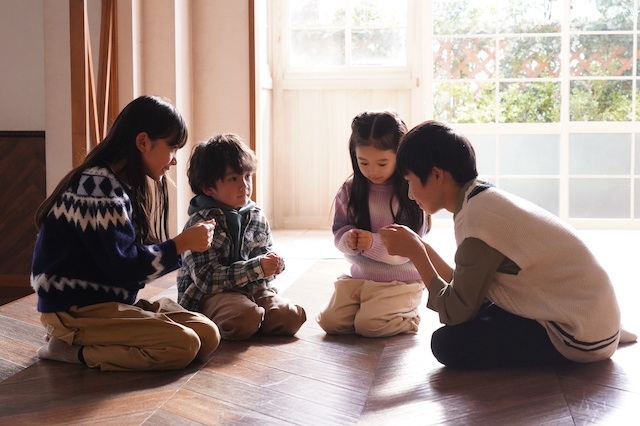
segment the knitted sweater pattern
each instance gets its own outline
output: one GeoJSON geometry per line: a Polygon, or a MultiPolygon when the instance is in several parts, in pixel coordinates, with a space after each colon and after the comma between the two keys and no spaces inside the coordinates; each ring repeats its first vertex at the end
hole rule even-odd
{"type": "Polygon", "coordinates": [[[496,273],[494,284],[489,287],[488,298],[505,310],[520,316],[537,320],[545,327],[555,347],[568,358],[580,362],[589,362],[608,358],[617,348],[620,314],[613,286],[607,274],[589,249],[573,230],[552,214],[527,201],[506,193],[481,181],[477,181],[470,185],[464,196],[462,207],[455,217],[455,232],[458,245],[466,238],[478,238],[516,263],[520,269],[517,273],[496,273]]]}
{"type": "Polygon", "coordinates": [[[73,305],[78,307],[107,302],[134,303],[139,289],[152,280],[177,268],[179,260],[173,239],[154,245],[141,245],[131,218],[133,213],[130,199],[125,189],[112,172],[104,167],[93,167],[84,171],[78,180],[67,189],[51,209],[38,233],[34,253],[31,276],[31,285],[38,295],[38,312],[68,311],[73,305]]]}
{"type": "MultiPolygon", "coordinates": [[[[356,225],[348,221],[348,202],[352,179],[351,177],[342,185],[335,198],[335,210],[332,230],[336,247],[344,254],[346,260],[352,264],[350,274],[353,279],[361,279],[382,282],[400,281],[405,282],[421,281],[421,278],[413,264],[405,257],[390,255],[377,232],[380,228],[395,223],[390,208],[390,202],[393,196],[393,208],[396,212],[400,205],[394,197],[392,185],[385,185],[369,184],[369,206],[371,229],[373,236],[373,243],[371,248],[367,250],[354,250],[349,248],[346,243],[346,236],[349,230],[356,229],[356,225]]],[[[418,235],[423,236],[426,231],[427,222],[426,216],[418,235]]]]}

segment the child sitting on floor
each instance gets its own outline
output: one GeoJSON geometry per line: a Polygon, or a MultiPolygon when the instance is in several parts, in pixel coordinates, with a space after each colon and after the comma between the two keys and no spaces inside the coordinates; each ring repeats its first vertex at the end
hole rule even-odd
{"type": "Polygon", "coordinates": [[[190,161],[188,173],[189,183],[195,195],[191,201],[188,211],[190,216],[185,229],[212,219],[216,220],[216,231],[210,248],[206,252],[187,251],[182,256],[183,264],[178,273],[178,301],[184,308],[201,312],[214,321],[219,328],[222,338],[232,340],[244,340],[259,332],[275,335],[294,335],[306,320],[306,314],[303,308],[278,295],[271,281],[284,270],[284,259],[272,251],[272,238],[268,222],[263,213],[250,198],[253,186],[252,179],[258,162],[254,154],[236,134],[220,134],[195,146],[190,161]]]}
{"type": "Polygon", "coordinates": [[[336,246],[352,265],[350,275],[342,275],[334,284],[335,290],[330,300],[317,317],[318,324],[329,334],[343,334],[354,333],[369,337],[380,337],[417,332],[420,321],[418,309],[420,305],[424,288],[421,278],[407,257],[391,256],[381,242],[378,229],[393,223],[404,223],[423,236],[429,229],[429,217],[424,214],[416,203],[408,198],[406,181],[395,170],[396,152],[401,138],[407,131],[406,125],[396,113],[388,111],[359,113],[352,121],[349,148],[354,174],[343,184],[335,198],[335,214],[332,228],[336,246]]]}
{"type": "Polygon", "coordinates": [[[429,121],[417,126],[404,137],[398,150],[397,168],[409,183],[409,195],[426,212],[433,215],[442,208],[454,214],[454,225],[457,248],[454,268],[450,267],[427,242],[409,228],[399,225],[391,225],[379,231],[389,252],[410,258],[428,289],[428,308],[437,312],[444,326],[433,332],[431,346],[434,356],[447,367],[481,368],[511,365],[551,365],[570,361],[593,362],[610,358],[621,342],[635,341],[636,336],[621,329],[619,308],[613,286],[607,274],[586,245],[572,229],[553,215],[532,203],[501,190],[478,177],[474,150],[469,140],[442,123],[429,121]]]}
{"type": "Polygon", "coordinates": [[[193,252],[206,250],[211,244],[215,221],[204,221],[171,239],[167,239],[166,218],[168,213],[166,173],[176,162],[176,153],[187,142],[187,128],[181,115],[170,103],[158,97],[142,96],[131,102],[121,111],[104,140],[90,151],[82,163],[68,173],[38,209],[36,220],[39,230],[34,252],[31,283],[38,296],[38,310],[47,332],[48,343],[37,350],[40,358],[80,364],[107,371],[163,370],[184,368],[194,360],[208,358],[218,346],[220,338],[216,325],[202,314],[188,311],[167,297],[153,302],[138,298],[138,293],[147,283],[178,268],[180,254],[186,250],[193,252]]]}

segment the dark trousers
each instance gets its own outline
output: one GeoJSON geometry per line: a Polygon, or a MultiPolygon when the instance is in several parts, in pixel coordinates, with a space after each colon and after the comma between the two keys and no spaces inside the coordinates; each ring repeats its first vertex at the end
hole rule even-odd
{"type": "Polygon", "coordinates": [[[551,342],[544,327],[536,321],[512,314],[491,303],[486,303],[480,310],[475,318],[462,324],[442,327],[433,333],[431,344],[432,351],[437,360],[446,366],[461,368],[488,368],[506,366],[530,366],[553,365],[570,362],[557,351],[551,342]]]}

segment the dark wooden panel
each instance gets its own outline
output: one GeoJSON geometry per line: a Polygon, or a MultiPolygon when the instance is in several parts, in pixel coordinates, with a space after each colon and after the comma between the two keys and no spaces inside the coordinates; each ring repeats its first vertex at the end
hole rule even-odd
{"type": "Polygon", "coordinates": [[[0,304],[17,299],[32,292],[30,287],[29,278],[33,249],[37,231],[33,219],[35,211],[46,195],[45,152],[45,141],[44,132],[0,132],[0,149],[3,154],[0,158],[0,225],[0,231],[4,244],[0,244],[0,304]]]}

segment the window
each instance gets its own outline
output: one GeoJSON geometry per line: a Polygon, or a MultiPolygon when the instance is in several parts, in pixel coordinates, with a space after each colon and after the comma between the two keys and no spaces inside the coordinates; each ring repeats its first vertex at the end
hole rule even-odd
{"type": "Polygon", "coordinates": [[[561,44],[558,2],[535,1],[525,2],[507,2],[444,0],[433,0],[433,39],[434,117],[442,121],[465,123],[539,123],[558,122],[560,118],[560,82],[561,44]],[[544,6],[556,5],[552,10],[544,6]]]}
{"type": "Polygon", "coordinates": [[[290,43],[289,66],[294,69],[345,69],[368,66],[403,67],[407,65],[406,43],[407,35],[407,1],[365,0],[290,0],[289,5],[290,43]]]}
{"type": "Polygon", "coordinates": [[[634,6],[634,0],[573,0],[570,15],[570,36],[569,65],[571,77],[570,90],[570,121],[631,121],[638,120],[638,112],[633,115],[633,68],[638,55],[634,55],[634,21],[632,13],[634,6]]]}
{"type": "MultiPolygon", "coordinates": [[[[640,115],[639,0],[288,0],[282,35],[285,40],[283,58],[284,97],[294,105],[330,105],[336,109],[325,113],[316,109],[312,112],[320,116],[305,120],[335,123],[337,114],[343,114],[338,123],[348,122],[355,112],[351,108],[396,109],[410,126],[426,119],[442,120],[470,138],[477,152],[479,173],[500,187],[528,199],[577,226],[640,226],[640,115]],[[404,70],[403,78],[390,78],[392,70],[404,70]],[[327,78],[342,77],[341,85],[327,83],[327,78]],[[299,83],[287,85],[287,79],[294,75],[299,83]],[[365,84],[361,82],[363,74],[369,77],[365,84]],[[315,103],[305,97],[315,96],[315,103]]],[[[314,134],[320,143],[337,138],[314,134]]],[[[342,150],[339,139],[331,152],[342,150]]],[[[326,129],[333,136],[336,130],[326,129]]]]}

